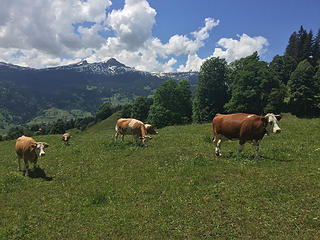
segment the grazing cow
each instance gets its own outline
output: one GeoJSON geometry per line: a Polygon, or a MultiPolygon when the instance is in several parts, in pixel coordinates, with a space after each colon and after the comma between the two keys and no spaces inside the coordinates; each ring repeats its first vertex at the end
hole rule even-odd
{"type": "Polygon", "coordinates": [[[64,141],[65,145],[69,145],[69,140],[71,137],[72,136],[68,133],[64,133],[62,136],[62,141],[64,141]]]}
{"type": "Polygon", "coordinates": [[[25,159],[24,160],[25,166],[24,171],[25,169],[25,175],[29,175],[29,166],[28,162],[34,163],[34,167],[35,169],[37,165],[37,161],[38,157],[43,156],[45,155],[44,148],[46,148],[50,145],[44,142],[36,142],[33,138],[24,136],[20,136],[16,141],[15,150],[17,154],[18,158],[18,170],[21,171],[20,162],[21,158],[25,159]]]}
{"type": "Polygon", "coordinates": [[[221,152],[220,148],[222,141],[227,139],[231,140],[235,140],[239,139],[239,146],[237,155],[239,155],[243,149],[245,142],[252,142],[256,149],[256,157],[259,157],[259,144],[265,134],[269,135],[271,133],[280,133],[281,131],[278,125],[278,120],[279,122],[282,116],[269,113],[264,116],[259,116],[254,114],[237,113],[233,114],[218,114],[214,117],[212,122],[213,128],[213,143],[216,143],[215,152],[217,156],[221,156],[221,152]]]}
{"type": "Polygon", "coordinates": [[[140,139],[140,144],[144,145],[142,146],[147,146],[149,140],[153,139],[152,138],[151,136],[147,135],[147,131],[145,126],[144,123],[138,120],[130,118],[121,118],[117,120],[117,122],[115,128],[116,133],[115,134],[115,140],[117,140],[118,136],[121,135],[122,139],[121,137],[122,143],[124,139],[124,135],[131,135],[134,137],[136,144],[138,143],[138,139],[140,139]]]}

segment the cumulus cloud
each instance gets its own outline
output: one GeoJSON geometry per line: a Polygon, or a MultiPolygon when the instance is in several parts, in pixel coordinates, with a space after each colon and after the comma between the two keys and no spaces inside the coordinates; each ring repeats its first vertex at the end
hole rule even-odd
{"type": "Polygon", "coordinates": [[[196,53],[192,54],[189,54],[188,57],[187,61],[185,65],[180,65],[178,69],[177,70],[178,72],[195,71],[199,71],[200,68],[202,64],[205,59],[201,59],[196,53]]]}
{"type": "Polygon", "coordinates": [[[227,62],[231,62],[233,61],[249,55],[256,51],[260,54],[264,53],[266,49],[265,49],[269,44],[266,38],[260,36],[256,37],[251,37],[245,34],[243,34],[240,36],[238,35],[239,40],[234,39],[230,38],[223,38],[218,41],[217,45],[222,47],[220,47],[216,48],[213,54],[214,57],[218,57],[225,58],[227,62]]]}
{"type": "MultiPolygon", "coordinates": [[[[16,1],[8,0],[1,1],[0,20],[0,48],[5,51],[16,49],[22,50],[26,57],[33,50],[39,52],[38,55],[47,55],[52,58],[73,56],[79,49],[88,48],[99,48],[105,40],[99,36],[97,32],[105,28],[101,23],[105,18],[105,9],[111,6],[111,1],[107,0],[89,0],[85,1],[73,0],[63,1],[65,0],[35,0],[31,2],[28,0],[20,0],[16,1]],[[79,34],[74,31],[74,24],[89,22],[94,23],[90,30],[80,29],[79,34]]],[[[3,59],[5,57],[0,56],[3,60],[11,60],[9,59],[3,59]]]]}
{"type": "Polygon", "coordinates": [[[126,0],[125,4],[123,9],[119,10],[113,10],[108,16],[106,23],[108,25],[115,31],[117,40],[120,45],[128,50],[135,50],[142,46],[146,41],[152,37],[152,27],[155,22],[156,11],[151,7],[147,1],[135,0],[126,0]]]}
{"type": "MultiPolygon", "coordinates": [[[[104,61],[113,57],[127,65],[140,70],[162,72],[199,70],[202,63],[205,59],[199,57],[198,52],[207,42],[213,28],[219,25],[219,21],[212,18],[205,18],[203,25],[189,33],[172,35],[166,43],[152,34],[152,29],[155,25],[157,12],[150,5],[147,0],[125,0],[122,8],[115,10],[111,10],[112,0],[36,0],[32,1],[26,0],[2,0],[2,6],[0,10],[0,61],[26,66],[38,68],[69,64],[86,59],[90,62],[104,61]],[[188,59],[183,65],[180,61],[181,56],[188,59]]],[[[224,57],[229,62],[248,55],[255,51],[262,53],[268,43],[264,37],[250,37],[244,34],[238,40],[223,38],[219,40],[212,56],[224,57]]]]}

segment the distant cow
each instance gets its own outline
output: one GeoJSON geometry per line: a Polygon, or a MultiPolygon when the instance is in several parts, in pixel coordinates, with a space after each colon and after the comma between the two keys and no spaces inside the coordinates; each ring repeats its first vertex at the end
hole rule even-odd
{"type": "Polygon", "coordinates": [[[25,159],[24,160],[25,166],[24,171],[25,169],[25,175],[29,175],[29,166],[28,162],[34,163],[34,167],[35,169],[37,165],[37,161],[38,157],[43,156],[45,155],[44,148],[46,148],[50,145],[44,142],[36,142],[33,138],[24,136],[20,136],[16,141],[15,150],[17,154],[18,158],[18,170],[21,171],[20,162],[21,158],[25,159]]]}
{"type": "Polygon", "coordinates": [[[143,122],[140,121],[135,119],[129,118],[121,118],[117,120],[117,122],[115,128],[116,133],[115,134],[115,140],[117,140],[118,136],[121,135],[121,139],[123,143],[124,137],[124,135],[132,135],[134,138],[136,143],[138,143],[138,139],[140,140],[140,144],[144,145],[142,146],[147,146],[149,140],[153,139],[152,138],[151,136],[147,135],[147,130],[143,122]]]}
{"type": "Polygon", "coordinates": [[[232,140],[239,140],[239,146],[237,155],[239,155],[243,149],[245,142],[252,142],[256,149],[256,157],[259,157],[259,144],[265,134],[269,135],[271,133],[280,133],[281,131],[278,125],[278,120],[279,122],[282,116],[269,113],[264,116],[259,116],[254,114],[236,113],[234,114],[218,114],[214,117],[212,122],[213,128],[213,143],[216,144],[215,150],[216,156],[221,156],[221,152],[220,148],[222,141],[227,139],[232,140]]]}
{"type": "Polygon", "coordinates": [[[68,145],[69,143],[69,139],[70,141],[71,135],[68,133],[64,133],[62,136],[62,142],[63,140],[65,144],[68,145]]]}

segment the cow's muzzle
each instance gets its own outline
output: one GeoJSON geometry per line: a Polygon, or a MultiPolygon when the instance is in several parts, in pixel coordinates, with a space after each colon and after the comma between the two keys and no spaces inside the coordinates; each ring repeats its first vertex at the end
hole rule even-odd
{"type": "Polygon", "coordinates": [[[276,131],[276,135],[277,134],[281,133],[281,129],[277,129],[276,131]]]}

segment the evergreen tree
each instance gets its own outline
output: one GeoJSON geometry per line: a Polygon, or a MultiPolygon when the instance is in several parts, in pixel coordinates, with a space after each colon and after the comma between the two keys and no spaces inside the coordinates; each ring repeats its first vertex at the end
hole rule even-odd
{"type": "Polygon", "coordinates": [[[298,53],[297,57],[297,61],[299,62],[309,57],[310,56],[306,56],[308,49],[307,51],[308,45],[308,35],[306,30],[301,26],[298,33],[297,52],[298,53]]]}
{"type": "Polygon", "coordinates": [[[320,58],[320,30],[319,28],[318,33],[314,39],[313,38],[312,45],[312,57],[311,62],[313,66],[316,66],[320,58]]]}
{"type": "Polygon", "coordinates": [[[298,64],[297,68],[291,75],[290,79],[288,83],[289,93],[289,104],[292,113],[298,116],[313,116],[317,109],[316,104],[316,95],[319,94],[319,90],[316,78],[314,78],[314,69],[307,59],[298,64]]]}
{"type": "Polygon", "coordinates": [[[270,68],[276,73],[280,81],[285,85],[286,85],[290,78],[290,74],[294,71],[297,65],[296,61],[291,56],[287,55],[282,56],[276,55],[270,64],[270,68]]]}
{"type": "Polygon", "coordinates": [[[148,117],[148,121],[156,127],[163,127],[169,125],[180,124],[188,122],[191,120],[191,112],[192,112],[190,84],[188,81],[182,81],[178,83],[174,80],[168,80],[160,85],[156,90],[154,97],[154,103],[151,105],[148,117]]]}
{"type": "Polygon", "coordinates": [[[286,49],[285,55],[288,55],[294,58],[297,62],[298,63],[306,59],[307,59],[314,65],[315,65],[318,57],[318,49],[317,49],[319,45],[315,43],[317,38],[313,39],[313,33],[310,29],[309,33],[301,26],[298,33],[294,32],[290,37],[288,45],[286,49]]]}
{"type": "Polygon", "coordinates": [[[298,40],[299,42],[298,36],[296,32],[293,32],[290,37],[289,40],[288,46],[286,48],[285,55],[291,56],[293,58],[297,61],[298,59],[298,40]]]}
{"type": "Polygon", "coordinates": [[[280,107],[282,104],[284,97],[284,86],[280,82],[277,76],[268,67],[267,63],[259,60],[260,59],[256,51],[254,54],[236,61],[232,65],[232,71],[230,75],[232,78],[232,96],[229,102],[225,106],[228,112],[243,112],[260,114],[265,113],[270,111],[275,112],[281,111],[280,107]]]}
{"type": "Polygon", "coordinates": [[[193,101],[193,120],[196,122],[210,121],[216,113],[225,111],[223,107],[228,100],[228,94],[227,63],[225,59],[217,58],[213,57],[213,58],[206,60],[202,65],[200,69],[199,76],[198,84],[193,101]]]}

